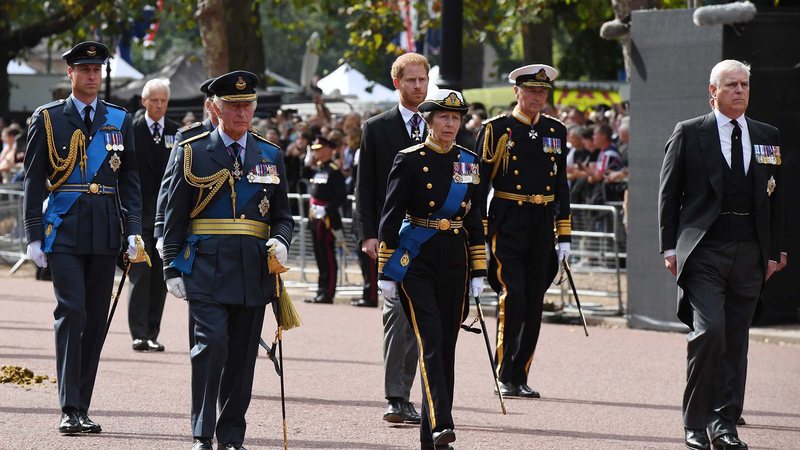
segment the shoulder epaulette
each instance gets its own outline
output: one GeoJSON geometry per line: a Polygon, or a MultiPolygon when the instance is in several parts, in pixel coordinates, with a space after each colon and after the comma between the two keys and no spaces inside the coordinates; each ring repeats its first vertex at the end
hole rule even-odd
{"type": "Polygon", "coordinates": [[[329,167],[334,170],[339,170],[338,165],[332,161],[329,162],[329,167]]]}
{"type": "Polygon", "coordinates": [[[424,144],[420,143],[407,148],[400,151],[400,153],[404,153],[404,154],[408,153],[412,153],[419,150],[425,146],[424,144]]]}
{"type": "Polygon", "coordinates": [[[121,106],[108,102],[104,100],[101,100],[106,106],[116,108],[124,111],[127,112],[127,109],[121,106]]]}
{"type": "Polygon", "coordinates": [[[509,115],[507,114],[500,114],[485,120],[482,123],[482,125],[484,125],[491,122],[501,118],[509,117],[509,115]]]}
{"type": "Polygon", "coordinates": [[[566,125],[562,121],[555,117],[544,113],[541,113],[542,116],[546,118],[550,119],[566,127],[566,125]]]}
{"type": "Polygon", "coordinates": [[[276,148],[280,148],[280,146],[279,145],[275,143],[270,141],[263,137],[255,131],[251,129],[250,131],[254,138],[258,139],[259,140],[270,144],[276,147],[276,148]]]}
{"type": "Polygon", "coordinates": [[[178,143],[177,145],[182,146],[191,142],[198,140],[207,136],[211,134],[209,133],[212,133],[206,130],[205,132],[199,134],[186,139],[178,143]]]}
{"type": "Polygon", "coordinates": [[[202,126],[202,122],[195,122],[193,123],[185,126],[178,129],[179,132],[183,133],[198,127],[202,126]]]}
{"type": "Polygon", "coordinates": [[[40,111],[44,109],[48,109],[59,105],[63,105],[66,101],[65,99],[59,99],[40,106],[36,109],[37,114],[40,111]]]}
{"type": "Polygon", "coordinates": [[[475,156],[475,157],[479,157],[479,155],[472,150],[458,144],[455,144],[458,149],[465,151],[475,156]]]}

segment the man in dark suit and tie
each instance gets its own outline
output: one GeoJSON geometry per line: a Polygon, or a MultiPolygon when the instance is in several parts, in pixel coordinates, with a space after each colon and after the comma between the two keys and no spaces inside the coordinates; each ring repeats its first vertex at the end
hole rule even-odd
{"type": "Polygon", "coordinates": [[[68,99],[55,101],[39,107],[32,115],[24,164],[25,220],[29,257],[41,268],[50,266],[57,304],[54,311],[58,392],[62,414],[59,430],[62,434],[99,433],[102,428],[88,417],[104,337],[118,254],[124,244],[133,260],[141,259],[141,198],[131,118],[125,109],[97,99],[102,79],[101,65],[108,60],[108,48],[101,43],[88,41],[80,43],[61,56],[68,64],[67,74],[73,90],[68,99]],[[121,238],[123,221],[125,226],[126,242],[121,238]],[[119,205],[126,212],[124,220],[119,205]],[[43,213],[44,198],[48,204],[43,213]]]}
{"type": "MultiPolygon", "coordinates": [[[[377,236],[380,218],[386,194],[388,176],[396,155],[400,150],[424,141],[427,130],[417,108],[425,99],[427,92],[429,64],[424,56],[414,53],[407,53],[397,58],[390,69],[393,83],[400,96],[400,104],[368,120],[364,125],[360,150],[356,192],[358,227],[362,250],[373,259],[373,270],[377,271],[379,252],[377,236]]],[[[385,394],[389,404],[383,419],[390,422],[420,423],[420,417],[408,399],[416,370],[417,348],[414,334],[403,311],[399,298],[385,298],[383,306],[385,394]]],[[[356,306],[376,306],[361,299],[356,306]]]]}
{"type": "Polygon", "coordinates": [[[165,117],[170,95],[169,80],[156,78],[148,81],[143,88],[141,101],[146,112],[132,122],[135,136],[142,198],[142,235],[146,250],[151,257],[152,266],[139,264],[132,267],[129,272],[130,280],[128,321],[132,339],[132,348],[136,351],[164,351],[164,346],[157,341],[167,291],[164,283],[162,261],[156,250],[156,240],[154,232],[157,199],[161,182],[177,132],[178,124],[165,117]]]}
{"type": "Polygon", "coordinates": [[[666,146],[666,152],[661,172],[659,200],[660,246],[667,269],[678,278],[678,317],[689,327],[687,355],[687,382],[683,400],[683,417],[686,447],[696,449],[746,449],[747,445],[739,439],[736,424],[743,407],[747,361],[749,327],[761,306],[759,296],[765,283],[779,267],[783,221],[783,193],[779,133],[776,128],[745,116],[749,98],[750,66],[734,60],[724,60],[711,70],[709,90],[715,108],[710,114],[678,123],[666,146]]]}

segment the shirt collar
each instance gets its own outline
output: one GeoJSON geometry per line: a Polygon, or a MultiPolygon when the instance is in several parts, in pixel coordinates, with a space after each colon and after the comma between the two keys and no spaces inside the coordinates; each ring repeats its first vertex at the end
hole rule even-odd
{"type": "MultiPolygon", "coordinates": [[[[417,112],[411,111],[411,110],[405,107],[401,104],[399,104],[399,110],[404,122],[404,123],[408,124],[409,122],[412,118],[414,114],[420,114],[417,112]]],[[[420,116],[420,125],[424,127],[423,122],[421,115],[420,116]]]]}
{"type": "MultiPolygon", "coordinates": [[[[79,100],[73,95],[71,93],[70,97],[75,105],[79,113],[82,114],[84,113],[84,110],[87,105],[79,100]]],[[[97,104],[98,100],[96,96],[89,105],[92,107],[92,111],[95,112],[97,111],[97,104]]]]}
{"type": "Polygon", "coordinates": [[[239,139],[235,141],[229,136],[225,133],[221,127],[218,127],[218,130],[221,137],[225,146],[225,147],[229,147],[233,142],[237,142],[241,147],[242,149],[246,149],[246,145],[248,134],[246,131],[239,139]]]}
{"type": "Polygon", "coordinates": [[[148,127],[152,132],[153,124],[153,123],[157,123],[159,124],[159,128],[162,132],[164,129],[165,117],[163,117],[159,120],[157,122],[151,119],[147,113],[146,111],[144,115],[148,127]]]}
{"type": "Polygon", "coordinates": [[[519,106],[515,106],[512,112],[512,116],[518,120],[526,125],[537,124],[540,118],[539,112],[534,119],[532,119],[522,112],[519,106]]]}
{"type": "MultiPolygon", "coordinates": [[[[730,123],[733,119],[728,117],[715,108],[714,113],[719,127],[730,125],[730,123]]],[[[736,121],[742,129],[746,129],[747,125],[744,113],[736,119],[736,121]]]]}

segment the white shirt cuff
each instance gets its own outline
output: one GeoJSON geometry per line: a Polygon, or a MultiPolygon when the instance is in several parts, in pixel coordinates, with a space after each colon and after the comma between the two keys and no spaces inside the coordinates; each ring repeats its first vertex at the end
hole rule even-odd
{"type": "Polygon", "coordinates": [[[669,250],[665,250],[663,254],[664,258],[677,255],[675,249],[667,249],[669,250]]]}

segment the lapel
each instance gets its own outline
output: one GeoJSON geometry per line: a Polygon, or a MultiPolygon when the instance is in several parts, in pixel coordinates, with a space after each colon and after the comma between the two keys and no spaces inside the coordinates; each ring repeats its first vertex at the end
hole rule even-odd
{"type": "Polygon", "coordinates": [[[703,119],[698,125],[698,136],[700,144],[700,152],[713,189],[720,200],[722,199],[723,181],[723,170],[728,166],[722,154],[718,128],[715,115],[713,111],[707,115],[703,119]]]}
{"type": "Polygon", "coordinates": [[[210,136],[210,141],[207,150],[211,153],[210,158],[221,167],[231,170],[233,169],[233,165],[232,160],[219,133],[219,129],[215,129],[210,136]]]}
{"type": "Polygon", "coordinates": [[[75,128],[87,131],[79,111],[78,112],[76,106],[73,102],[70,96],[65,103],[63,110],[63,114],[67,117],[69,121],[75,128]]]}
{"type": "Polygon", "coordinates": [[[97,106],[89,135],[89,136],[93,136],[98,131],[100,127],[106,123],[106,117],[107,109],[104,103],[98,99],[97,106]]]}
{"type": "Polygon", "coordinates": [[[157,173],[156,162],[158,156],[156,152],[163,150],[163,146],[158,146],[154,143],[151,132],[147,124],[146,120],[143,115],[135,125],[138,135],[136,139],[137,155],[139,161],[145,161],[144,165],[148,167],[153,173],[157,173]]]}
{"type": "Polygon", "coordinates": [[[756,163],[752,145],[760,145],[768,143],[767,138],[762,134],[761,129],[755,122],[745,116],[748,127],[748,131],[751,144],[751,164],[750,169],[752,172],[753,190],[755,209],[757,211],[763,207],[769,196],[765,194],[768,181],[770,175],[769,165],[756,163]]]}
{"type": "MultiPolygon", "coordinates": [[[[247,138],[244,161],[243,164],[243,169],[245,176],[250,173],[258,162],[260,162],[261,157],[261,153],[259,145],[256,139],[247,131],[247,138]]],[[[270,162],[274,164],[274,161],[270,162]]]]}

